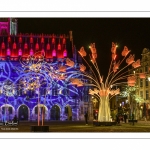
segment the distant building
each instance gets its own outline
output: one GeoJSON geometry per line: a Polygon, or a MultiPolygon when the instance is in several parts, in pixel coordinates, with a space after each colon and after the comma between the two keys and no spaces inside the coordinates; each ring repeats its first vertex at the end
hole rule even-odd
{"type": "Polygon", "coordinates": [[[148,48],[144,48],[141,55],[142,55],[141,63],[141,67],[140,67],[137,69],[135,71],[140,74],[141,73],[145,73],[146,75],[146,77],[140,78],[137,79],[138,90],[136,91],[137,95],[138,95],[142,98],[144,99],[144,103],[142,102],[138,104],[139,110],[139,118],[143,118],[145,115],[147,119],[150,119],[150,81],[148,79],[150,76],[150,50],[148,48]]]}
{"type": "Polygon", "coordinates": [[[17,25],[17,19],[13,18],[0,18],[0,35],[17,35],[18,33],[17,34],[18,30],[18,26],[17,28],[18,23],[17,25]]]}

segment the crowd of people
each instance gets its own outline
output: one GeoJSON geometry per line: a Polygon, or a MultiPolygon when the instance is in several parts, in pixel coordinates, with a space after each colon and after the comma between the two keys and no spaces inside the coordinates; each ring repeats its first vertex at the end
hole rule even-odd
{"type": "MultiPolygon", "coordinates": [[[[118,114],[116,116],[116,120],[117,124],[120,124],[120,120],[121,121],[125,123],[127,123],[128,118],[129,119],[126,113],[124,115],[118,114]]],[[[132,122],[134,126],[134,114],[132,113],[130,121],[131,119],[132,122]]]]}

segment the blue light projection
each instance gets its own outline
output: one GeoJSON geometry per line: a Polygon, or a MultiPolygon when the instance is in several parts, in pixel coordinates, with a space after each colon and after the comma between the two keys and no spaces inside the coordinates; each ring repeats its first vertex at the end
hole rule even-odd
{"type": "Polygon", "coordinates": [[[43,105],[45,108],[45,120],[65,120],[68,118],[68,114],[65,112],[65,108],[69,106],[71,110],[71,116],[72,120],[79,120],[79,103],[81,99],[82,91],[82,87],[78,87],[73,85],[69,82],[72,77],[80,78],[81,74],[77,70],[70,67],[66,66],[66,60],[61,58],[61,62],[57,60],[49,63],[44,61],[40,61],[36,63],[36,67],[32,65],[34,64],[29,60],[25,62],[21,60],[21,63],[17,61],[1,61],[0,64],[0,118],[2,121],[11,120],[16,113],[20,120],[37,120],[37,114],[36,110],[38,98],[38,93],[39,91],[40,97],[41,110],[43,105]],[[36,86],[40,87],[38,92],[36,87],[36,86]],[[57,105],[57,110],[53,109],[57,105]],[[66,72],[62,71],[66,68],[66,72]],[[40,86],[37,85],[40,84],[40,86]]]}

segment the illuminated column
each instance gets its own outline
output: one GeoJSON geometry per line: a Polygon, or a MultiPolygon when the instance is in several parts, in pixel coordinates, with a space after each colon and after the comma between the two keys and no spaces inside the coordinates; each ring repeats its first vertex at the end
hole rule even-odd
{"type": "Polygon", "coordinates": [[[90,100],[88,110],[89,120],[93,120],[93,105],[91,101],[90,100]]]}
{"type": "Polygon", "coordinates": [[[32,109],[33,108],[30,108],[30,118],[31,122],[33,118],[32,109]]]}
{"type": "Polygon", "coordinates": [[[39,103],[40,99],[39,87],[38,90],[38,104],[37,109],[38,107],[38,126],[40,126],[40,101],[39,103]]]}

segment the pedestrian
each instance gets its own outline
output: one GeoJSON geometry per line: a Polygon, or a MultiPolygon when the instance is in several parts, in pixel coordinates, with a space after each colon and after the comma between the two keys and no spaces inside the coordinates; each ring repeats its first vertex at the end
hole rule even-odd
{"type": "Polygon", "coordinates": [[[13,121],[15,124],[18,120],[16,114],[13,119],[13,121]]]}
{"type": "Polygon", "coordinates": [[[134,114],[132,112],[132,122],[134,126],[134,114]]]}
{"type": "Polygon", "coordinates": [[[118,113],[116,116],[116,120],[117,124],[120,124],[120,121],[118,113]]]}
{"type": "Polygon", "coordinates": [[[124,115],[124,121],[126,124],[127,117],[126,112],[124,115]]]}
{"type": "Polygon", "coordinates": [[[84,116],[85,118],[85,122],[87,126],[88,124],[88,113],[86,112],[84,116]]]}
{"type": "Polygon", "coordinates": [[[146,116],[144,116],[144,121],[147,122],[146,116]]]}

